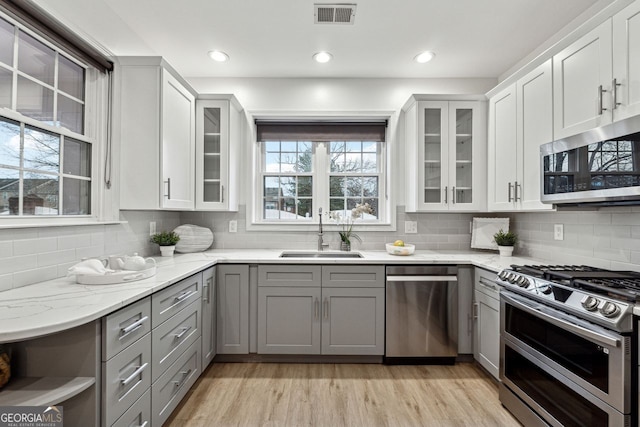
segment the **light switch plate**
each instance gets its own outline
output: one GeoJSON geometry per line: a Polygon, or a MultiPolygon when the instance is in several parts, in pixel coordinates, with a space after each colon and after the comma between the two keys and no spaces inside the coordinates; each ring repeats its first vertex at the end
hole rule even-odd
{"type": "Polygon", "coordinates": [[[554,224],[554,240],[560,240],[560,241],[564,240],[564,235],[563,224],[554,224]]]}
{"type": "Polygon", "coordinates": [[[237,220],[232,220],[230,221],[229,222],[229,232],[232,233],[236,233],[237,231],[237,220]]]}
{"type": "Polygon", "coordinates": [[[149,232],[150,236],[151,236],[156,233],[156,223],[155,221],[151,221],[149,224],[149,232]]]}
{"type": "Polygon", "coordinates": [[[417,234],[417,221],[405,221],[405,234],[417,234]]]}

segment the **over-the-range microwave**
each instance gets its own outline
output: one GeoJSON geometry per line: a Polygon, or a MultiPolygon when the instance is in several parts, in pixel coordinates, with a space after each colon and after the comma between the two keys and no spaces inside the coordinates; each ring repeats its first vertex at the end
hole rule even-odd
{"type": "Polygon", "coordinates": [[[541,202],[562,205],[577,205],[588,204],[597,206],[633,204],[640,205],[640,115],[547,144],[541,145],[541,202]]]}

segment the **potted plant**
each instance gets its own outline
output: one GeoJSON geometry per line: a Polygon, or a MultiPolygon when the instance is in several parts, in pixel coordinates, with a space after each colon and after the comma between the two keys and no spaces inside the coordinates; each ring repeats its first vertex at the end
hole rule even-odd
{"type": "Polygon", "coordinates": [[[510,231],[505,232],[501,229],[496,233],[494,235],[494,240],[498,246],[501,256],[505,256],[507,257],[512,256],[514,246],[517,241],[517,235],[510,231]]]}
{"type": "Polygon", "coordinates": [[[162,256],[173,256],[175,249],[176,243],[180,240],[180,236],[176,233],[172,231],[168,232],[164,231],[152,235],[151,242],[155,243],[159,245],[162,256]]]}
{"type": "Polygon", "coordinates": [[[343,230],[338,232],[341,240],[341,244],[340,249],[343,251],[351,251],[351,240],[354,239],[360,242],[362,242],[360,237],[352,231],[355,220],[363,216],[363,214],[371,214],[373,211],[371,207],[368,203],[363,204],[357,204],[356,207],[351,210],[351,216],[342,219],[341,211],[331,215],[332,219],[335,219],[343,230]]]}

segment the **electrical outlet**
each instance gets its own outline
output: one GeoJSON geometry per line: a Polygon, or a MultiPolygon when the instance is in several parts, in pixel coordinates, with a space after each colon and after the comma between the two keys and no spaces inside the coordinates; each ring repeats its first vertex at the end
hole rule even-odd
{"type": "Polygon", "coordinates": [[[236,233],[237,231],[237,220],[233,220],[229,221],[229,233],[236,233]]]}
{"type": "Polygon", "coordinates": [[[417,234],[417,222],[415,221],[405,221],[405,234],[417,234]]]}
{"type": "Polygon", "coordinates": [[[560,240],[560,241],[564,240],[564,235],[563,224],[554,224],[554,240],[560,240]]]}
{"type": "Polygon", "coordinates": [[[151,236],[156,233],[156,223],[155,221],[151,221],[149,224],[149,232],[150,236],[151,236]]]}

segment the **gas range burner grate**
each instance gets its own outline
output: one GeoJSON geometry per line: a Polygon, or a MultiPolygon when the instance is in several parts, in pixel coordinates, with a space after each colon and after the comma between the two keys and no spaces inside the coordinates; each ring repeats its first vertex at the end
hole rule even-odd
{"type": "Polygon", "coordinates": [[[546,275],[557,273],[572,273],[604,272],[608,270],[582,265],[511,265],[511,267],[514,271],[532,275],[535,276],[542,277],[546,275]]]}
{"type": "Polygon", "coordinates": [[[640,301],[640,277],[628,277],[626,278],[614,278],[592,279],[577,279],[572,282],[573,286],[579,288],[587,290],[601,294],[605,294],[615,298],[623,299],[630,302],[640,301]]]}

